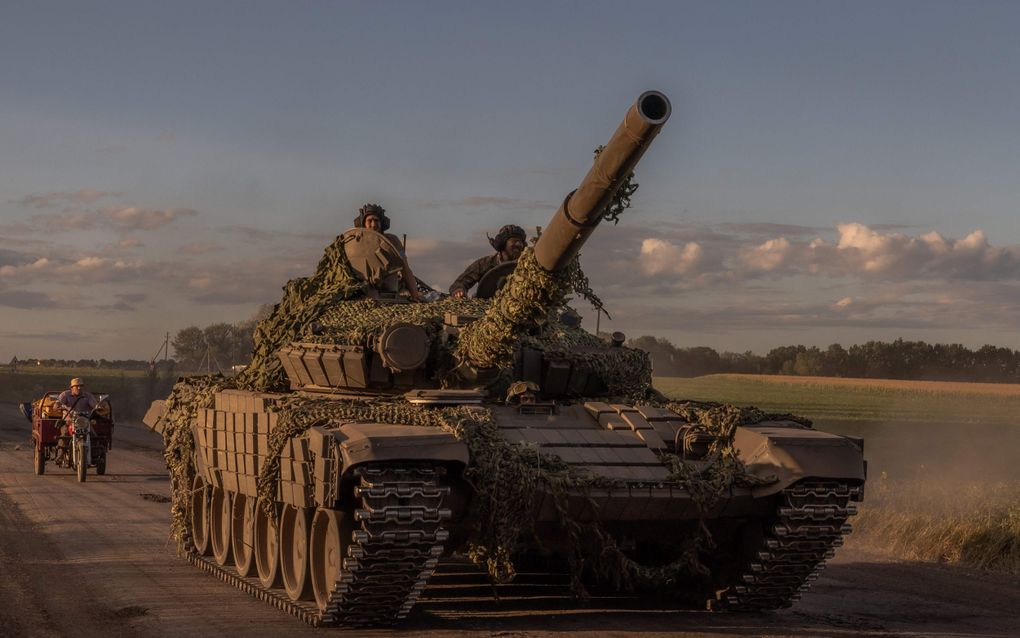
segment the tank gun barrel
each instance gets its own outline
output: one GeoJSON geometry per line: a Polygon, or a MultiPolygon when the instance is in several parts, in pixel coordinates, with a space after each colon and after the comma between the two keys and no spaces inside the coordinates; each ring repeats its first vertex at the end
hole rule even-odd
{"type": "Polygon", "coordinates": [[[646,90],[630,108],[615,133],[596,158],[593,166],[577,188],[567,196],[536,243],[533,254],[525,253],[483,317],[465,327],[458,340],[456,356],[464,377],[474,383],[474,371],[493,369],[510,364],[515,344],[529,326],[541,321],[555,304],[562,300],[565,282],[565,270],[602,219],[609,204],[671,114],[670,102],[662,92],[646,90]]]}
{"type": "Polygon", "coordinates": [[[535,255],[540,266],[548,272],[558,272],[571,261],[600,222],[607,206],[671,115],[671,105],[667,97],[659,91],[646,91],[639,96],[576,190],[568,195],[542,234],[535,247],[535,255]]]}

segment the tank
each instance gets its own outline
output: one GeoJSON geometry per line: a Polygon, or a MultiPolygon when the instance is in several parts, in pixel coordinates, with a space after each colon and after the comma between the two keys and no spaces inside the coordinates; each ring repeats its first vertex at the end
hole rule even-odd
{"type": "Polygon", "coordinates": [[[522,564],[562,568],[577,596],[610,590],[718,610],[759,611],[791,606],[841,543],[866,481],[862,440],[817,431],[804,419],[737,406],[670,400],[654,391],[648,354],[625,346],[623,334],[607,339],[584,331],[568,303],[571,294],[599,303],[578,264],[578,252],[609,211],[620,212],[634,167],[672,114],[666,95],[650,90],[640,95],[575,191],[568,194],[535,243],[517,260],[487,273],[475,298],[456,299],[435,294],[425,303],[411,303],[399,289],[402,258],[392,238],[364,228],[351,229],[332,241],[313,276],[288,282],[281,304],[256,329],[252,364],[238,377],[181,378],[168,399],[154,403],[145,422],[163,432],[172,484],[172,530],[182,554],[198,567],[314,625],[371,626],[394,624],[407,616],[445,556],[468,556],[496,583],[511,582],[522,564]]]}

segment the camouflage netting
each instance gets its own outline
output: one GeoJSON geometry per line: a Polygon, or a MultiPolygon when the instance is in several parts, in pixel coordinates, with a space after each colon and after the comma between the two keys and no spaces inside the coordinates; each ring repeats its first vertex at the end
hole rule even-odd
{"type": "Polygon", "coordinates": [[[275,306],[270,316],[259,322],[255,330],[252,362],[237,380],[239,387],[257,391],[281,390],[287,387],[286,378],[276,354],[280,348],[306,333],[311,323],[318,318],[325,308],[338,299],[351,299],[361,294],[364,289],[364,284],[348,262],[342,239],[338,236],[327,248],[313,275],[307,278],[300,278],[289,281],[285,287],[283,300],[275,306]]]}
{"type": "Polygon", "coordinates": [[[558,458],[540,455],[533,450],[508,442],[499,436],[490,410],[481,406],[433,408],[415,406],[398,399],[367,401],[336,400],[327,401],[301,397],[292,397],[281,401],[279,427],[270,435],[268,460],[258,480],[260,503],[270,517],[276,517],[272,499],[279,476],[279,455],[287,441],[313,426],[355,420],[392,424],[438,427],[450,433],[467,445],[472,460],[464,477],[474,488],[470,517],[475,527],[473,556],[487,566],[492,577],[500,583],[512,579],[514,572],[510,556],[516,548],[525,522],[531,518],[525,515],[533,502],[542,479],[558,484],[571,476],[570,468],[558,458]]]}
{"type": "MultiPolygon", "coordinates": [[[[632,170],[622,182],[612,200],[607,206],[603,216],[604,220],[612,221],[614,225],[619,223],[619,216],[631,206],[631,197],[635,194],[639,187],[638,183],[634,181],[635,174],[632,170]]],[[[600,145],[594,150],[594,158],[597,159],[606,146],[600,145]]]]}
{"type": "Polygon", "coordinates": [[[549,273],[538,264],[533,250],[528,246],[521,255],[515,268],[493,300],[482,318],[466,327],[459,336],[456,354],[458,361],[469,364],[477,368],[504,368],[511,365],[514,349],[523,335],[534,328],[545,324],[551,311],[562,306],[571,287],[567,268],[558,273],[549,273]]]}
{"type": "Polygon", "coordinates": [[[174,386],[166,402],[164,437],[164,457],[170,477],[171,503],[171,537],[176,541],[179,552],[184,552],[191,504],[190,499],[192,486],[196,472],[194,461],[195,442],[191,425],[200,410],[212,407],[215,392],[233,385],[232,381],[219,375],[182,378],[174,386]]]}
{"type": "Polygon", "coordinates": [[[430,337],[435,337],[442,331],[445,313],[475,316],[481,316],[489,306],[490,300],[446,297],[435,301],[426,303],[394,304],[365,299],[336,303],[325,309],[317,320],[319,334],[301,336],[303,340],[311,342],[357,345],[363,345],[372,337],[382,332],[385,327],[402,322],[423,326],[430,337]]]}
{"type": "Polygon", "coordinates": [[[543,328],[540,335],[535,336],[527,335],[520,338],[518,343],[522,346],[543,350],[547,359],[567,361],[575,365],[580,365],[597,374],[605,383],[610,395],[642,400],[648,395],[652,380],[652,371],[649,357],[646,352],[628,347],[608,347],[604,340],[581,329],[569,327],[557,321],[550,321],[543,328]]]}

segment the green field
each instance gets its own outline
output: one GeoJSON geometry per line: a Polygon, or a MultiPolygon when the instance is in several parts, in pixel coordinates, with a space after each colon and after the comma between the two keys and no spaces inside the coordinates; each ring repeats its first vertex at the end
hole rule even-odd
{"type": "Polygon", "coordinates": [[[752,405],[769,412],[792,413],[809,418],[820,424],[840,422],[899,423],[1015,424],[1020,422],[1020,387],[996,384],[920,382],[803,377],[772,377],[760,375],[710,375],[692,378],[660,377],[654,380],[655,387],[671,398],[730,403],[744,406],[752,405]]]}
{"type": "MultiPolygon", "coordinates": [[[[72,377],[81,377],[88,381],[93,378],[100,384],[104,378],[115,377],[145,377],[145,370],[126,370],[107,368],[91,368],[77,367],[73,368],[49,367],[26,365],[19,365],[17,369],[17,375],[38,375],[50,377],[66,377],[63,382],[64,386],[72,377]]],[[[0,369],[0,375],[9,374],[9,367],[0,369]]]]}
{"type": "Polygon", "coordinates": [[[143,415],[152,397],[162,398],[168,394],[172,381],[161,377],[150,391],[147,379],[143,372],[102,369],[68,368],[34,368],[25,366],[13,374],[7,369],[0,369],[0,402],[7,403],[31,402],[39,398],[47,391],[68,389],[71,377],[82,377],[86,383],[86,389],[95,394],[109,394],[115,410],[121,418],[136,419],[143,415]]]}

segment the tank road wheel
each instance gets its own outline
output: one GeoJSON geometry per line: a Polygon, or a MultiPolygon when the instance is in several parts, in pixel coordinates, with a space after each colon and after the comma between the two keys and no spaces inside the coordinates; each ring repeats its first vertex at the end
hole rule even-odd
{"type": "Polygon", "coordinates": [[[281,517],[279,535],[280,567],[285,589],[289,597],[294,601],[310,599],[311,591],[309,573],[308,548],[309,540],[310,516],[308,510],[285,504],[281,517]]]}
{"type": "Polygon", "coordinates": [[[257,572],[261,584],[267,589],[278,586],[280,581],[279,564],[278,537],[277,532],[261,504],[257,503],[255,507],[254,520],[254,553],[257,572]]]}
{"type": "Polygon", "coordinates": [[[341,511],[319,508],[316,513],[312,524],[309,556],[312,588],[318,608],[324,611],[343,569],[343,562],[346,555],[348,543],[352,540],[353,529],[348,518],[341,511]]]}
{"type": "Polygon", "coordinates": [[[208,555],[210,551],[210,517],[209,502],[210,490],[204,479],[200,476],[196,476],[193,482],[191,496],[189,525],[192,542],[198,555],[208,555]]]}
{"type": "Polygon", "coordinates": [[[231,547],[237,573],[243,577],[250,576],[254,570],[255,566],[253,548],[254,522],[254,513],[253,509],[254,499],[241,494],[236,494],[233,501],[231,527],[231,547]]]}
{"type": "Polygon", "coordinates": [[[231,558],[230,535],[231,505],[230,494],[219,487],[213,487],[210,509],[210,530],[213,558],[220,565],[227,565],[231,558]]]}
{"type": "Polygon", "coordinates": [[[45,471],[45,453],[43,449],[42,444],[37,441],[34,447],[34,470],[36,475],[43,475],[45,471]]]}

